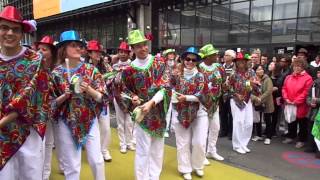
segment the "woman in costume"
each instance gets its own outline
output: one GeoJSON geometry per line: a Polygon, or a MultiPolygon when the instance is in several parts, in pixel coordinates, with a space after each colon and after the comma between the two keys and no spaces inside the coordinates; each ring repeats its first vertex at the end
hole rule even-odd
{"type": "Polygon", "coordinates": [[[98,120],[103,105],[106,98],[105,89],[105,84],[97,68],[90,64],[85,63],[80,60],[81,55],[80,51],[83,44],[76,31],[70,30],[62,33],[60,37],[60,41],[57,45],[58,51],[58,57],[59,65],[54,69],[52,73],[55,85],[58,87],[58,96],[54,105],[53,106],[57,110],[55,119],[59,122],[56,124],[58,140],[60,144],[61,150],[64,154],[63,160],[64,162],[64,175],[67,180],[80,179],[81,157],[82,146],[85,146],[87,154],[88,161],[94,176],[94,180],[105,179],[105,173],[103,157],[100,148],[101,147],[98,120]]]}

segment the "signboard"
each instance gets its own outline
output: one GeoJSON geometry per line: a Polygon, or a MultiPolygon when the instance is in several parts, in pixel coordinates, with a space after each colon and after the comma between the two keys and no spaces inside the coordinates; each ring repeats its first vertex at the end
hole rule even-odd
{"type": "Polygon", "coordinates": [[[33,0],[33,10],[34,18],[37,19],[54,15],[66,12],[93,5],[105,2],[111,1],[113,0],[89,0],[91,1],[85,0],[33,0]]]}

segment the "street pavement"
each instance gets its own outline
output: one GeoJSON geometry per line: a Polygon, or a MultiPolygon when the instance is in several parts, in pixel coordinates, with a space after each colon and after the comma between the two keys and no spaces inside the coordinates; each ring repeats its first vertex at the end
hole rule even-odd
{"type": "MultiPolygon", "coordinates": [[[[282,137],[277,137],[272,139],[271,145],[264,145],[262,141],[254,142],[250,141],[248,148],[252,151],[244,155],[240,155],[232,150],[232,145],[231,141],[226,137],[222,138],[219,138],[217,147],[218,149],[218,153],[226,159],[222,163],[248,171],[257,174],[276,180],[320,180],[320,160],[314,159],[314,154],[304,153],[303,149],[299,149],[295,148],[295,144],[281,144],[282,137]]],[[[165,140],[166,144],[175,147],[175,140],[174,133],[170,133],[170,137],[165,140]]],[[[114,112],[111,112],[111,126],[116,128],[116,122],[114,112]]],[[[212,160],[209,162],[213,163],[216,161],[212,160]]]]}

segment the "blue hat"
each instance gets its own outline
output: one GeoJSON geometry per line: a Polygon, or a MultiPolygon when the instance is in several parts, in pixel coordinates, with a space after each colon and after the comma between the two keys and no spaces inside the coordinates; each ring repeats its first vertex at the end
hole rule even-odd
{"type": "Polygon", "coordinates": [[[81,40],[78,33],[74,30],[68,30],[70,31],[65,31],[61,33],[60,38],[60,42],[55,46],[58,48],[60,47],[67,42],[75,41],[80,43],[84,45],[85,47],[85,43],[82,41],[81,40]]]}
{"type": "Polygon", "coordinates": [[[199,56],[197,48],[193,47],[189,47],[181,56],[182,59],[186,59],[184,58],[189,54],[194,54],[197,58],[198,61],[201,61],[201,57],[199,56]]]}

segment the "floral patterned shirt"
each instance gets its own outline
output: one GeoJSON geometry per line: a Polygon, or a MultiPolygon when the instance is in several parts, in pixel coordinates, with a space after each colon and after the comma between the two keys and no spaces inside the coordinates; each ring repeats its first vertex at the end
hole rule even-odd
{"type": "Polygon", "coordinates": [[[30,128],[33,127],[42,138],[44,137],[46,125],[47,115],[49,108],[49,94],[50,88],[48,71],[43,68],[42,56],[31,50],[27,49],[21,55],[7,61],[0,59],[0,104],[1,110],[0,115],[0,119],[14,111],[18,113],[18,118],[14,121],[9,123],[4,127],[0,129],[0,171],[11,157],[16,153],[26,140],[30,132],[30,128]]]}
{"type": "MultiPolygon", "coordinates": [[[[98,91],[103,94],[102,101],[103,102],[99,103],[90,96],[82,93],[77,93],[73,92],[70,98],[66,100],[63,104],[58,107],[55,114],[56,119],[63,120],[70,130],[76,146],[78,148],[85,144],[86,138],[89,133],[95,117],[98,117],[101,112],[103,104],[107,104],[107,96],[105,90],[105,84],[99,71],[93,65],[81,62],[76,68],[70,69],[71,77],[77,79],[81,80],[88,83],[92,88],[98,91]]],[[[73,85],[70,86],[68,79],[67,70],[61,65],[54,69],[52,73],[54,80],[55,85],[58,90],[58,96],[62,95],[67,87],[70,87],[71,91],[73,91],[73,85]]]]}
{"type": "MultiPolygon", "coordinates": [[[[163,137],[165,131],[166,125],[165,118],[169,103],[170,102],[168,93],[170,88],[169,85],[169,80],[167,75],[165,75],[165,64],[164,60],[160,58],[155,60],[154,56],[150,56],[147,66],[143,68],[135,66],[132,62],[129,68],[126,68],[122,73],[122,81],[124,84],[123,92],[132,98],[135,94],[144,101],[141,103],[145,103],[152,99],[155,94],[160,90],[164,96],[163,101],[155,105],[139,124],[141,128],[154,137],[163,137]]],[[[127,106],[134,108],[130,101],[131,104],[127,106]]]]}

